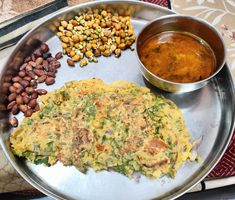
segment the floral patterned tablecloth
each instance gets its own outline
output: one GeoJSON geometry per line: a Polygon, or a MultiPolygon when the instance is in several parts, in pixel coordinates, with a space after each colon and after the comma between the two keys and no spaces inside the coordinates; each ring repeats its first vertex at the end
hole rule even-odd
{"type": "MultiPolygon", "coordinates": [[[[235,0],[171,0],[171,5],[173,10],[179,13],[197,16],[209,21],[211,24],[215,25],[222,34],[226,43],[228,56],[227,59],[228,64],[235,78],[235,0]]],[[[33,189],[30,185],[20,177],[12,167],[9,162],[5,157],[0,147],[0,193],[5,192],[15,191],[29,189],[33,189]]],[[[15,1],[17,2],[17,0],[0,0],[0,21],[3,20],[3,13],[6,12],[8,16],[13,16],[17,14],[16,11],[12,10],[11,6],[13,6],[15,1]]],[[[14,47],[9,48],[0,52],[0,61],[2,64],[14,47]]],[[[87,0],[71,0],[70,3],[72,4],[79,1],[83,2],[87,0]]],[[[147,0],[150,1],[155,2],[158,0],[147,0]]],[[[27,2],[30,1],[31,0],[26,0],[27,2]]],[[[234,160],[234,157],[230,159],[234,160]]],[[[44,0],[37,0],[42,1],[44,0]]]]}

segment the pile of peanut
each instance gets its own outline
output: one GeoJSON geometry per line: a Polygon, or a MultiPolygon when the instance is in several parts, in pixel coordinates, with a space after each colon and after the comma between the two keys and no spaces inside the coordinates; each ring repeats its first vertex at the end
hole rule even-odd
{"type": "MultiPolygon", "coordinates": [[[[24,63],[20,66],[18,74],[12,78],[12,84],[9,88],[9,94],[7,99],[8,101],[7,109],[11,111],[13,115],[17,115],[20,111],[23,112],[26,117],[30,117],[32,114],[40,109],[39,105],[37,101],[38,96],[47,94],[47,91],[43,89],[37,89],[39,83],[45,82],[46,86],[55,83],[55,79],[57,70],[60,66],[60,62],[58,61],[62,56],[62,52],[58,52],[53,58],[49,52],[49,48],[47,44],[43,43],[39,49],[35,50],[33,54],[25,58],[24,63]]],[[[17,126],[18,123],[16,118],[12,118],[10,122],[13,126],[17,126]]]]}
{"type": "Polygon", "coordinates": [[[109,12],[109,11],[97,9],[93,11],[91,10],[79,16],[75,16],[75,18],[68,21],[61,21],[61,26],[58,27],[58,32],[57,34],[60,39],[62,43],[61,44],[64,52],[62,52],[70,57],[67,62],[70,66],[74,66],[76,64],[73,62],[80,62],[81,67],[87,65],[87,60],[90,62],[98,62],[97,57],[102,55],[107,57],[113,54],[117,57],[121,56],[121,51],[127,48],[133,49],[132,45],[135,41],[136,37],[134,33],[133,27],[130,20],[130,16],[120,16],[116,13],[109,12]]]}

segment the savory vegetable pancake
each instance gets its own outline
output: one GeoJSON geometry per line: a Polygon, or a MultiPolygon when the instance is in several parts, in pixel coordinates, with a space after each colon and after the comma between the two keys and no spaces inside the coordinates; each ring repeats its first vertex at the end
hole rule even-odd
{"type": "Polygon", "coordinates": [[[96,171],[112,169],[131,177],[134,172],[137,172],[151,178],[157,178],[165,174],[174,177],[178,168],[188,159],[191,160],[191,153],[192,145],[189,141],[190,137],[185,125],[181,112],[172,101],[168,100],[161,96],[156,96],[150,92],[148,88],[143,87],[124,81],[118,81],[111,84],[105,84],[102,80],[94,79],[78,81],[69,82],[63,87],[47,94],[41,98],[41,110],[29,117],[24,119],[22,123],[10,137],[11,146],[15,155],[23,157],[36,164],[43,163],[47,165],[52,165],[59,161],[66,165],[75,165],[81,172],[86,172],[87,168],[91,167],[96,171]]]}

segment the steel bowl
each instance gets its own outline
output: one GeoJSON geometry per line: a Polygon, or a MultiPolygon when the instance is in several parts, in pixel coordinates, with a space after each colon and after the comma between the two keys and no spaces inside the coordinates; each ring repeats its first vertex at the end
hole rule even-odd
{"type": "Polygon", "coordinates": [[[138,36],[136,46],[138,59],[140,63],[140,70],[145,78],[152,84],[157,87],[163,90],[170,92],[178,92],[176,93],[188,92],[196,90],[206,85],[223,67],[225,63],[226,51],[224,42],[220,34],[214,27],[204,20],[195,17],[184,15],[168,15],[156,19],[147,24],[142,30],[138,36]],[[196,36],[202,39],[210,46],[213,51],[215,55],[216,63],[216,70],[212,75],[205,79],[199,81],[188,83],[181,83],[169,81],[161,78],[149,71],[140,60],[140,50],[144,42],[151,37],[157,34],[166,31],[177,31],[186,32],[196,36]]]}

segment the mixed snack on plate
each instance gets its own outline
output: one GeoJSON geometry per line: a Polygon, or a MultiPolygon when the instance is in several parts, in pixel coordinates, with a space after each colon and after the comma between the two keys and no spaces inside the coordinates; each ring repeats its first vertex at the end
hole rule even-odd
{"type": "Polygon", "coordinates": [[[63,20],[58,28],[57,34],[61,41],[61,43],[64,53],[71,57],[67,61],[68,65],[74,66],[76,62],[80,61],[80,67],[87,65],[87,61],[92,62],[98,62],[97,57],[102,55],[107,57],[113,54],[117,57],[121,56],[121,51],[128,48],[133,49],[132,44],[135,42],[136,38],[133,27],[130,20],[130,16],[122,16],[108,10],[99,9],[95,9],[79,15],[80,16],[75,16],[75,18],[68,21],[63,20]]]}
{"type": "Polygon", "coordinates": [[[52,165],[59,161],[66,165],[74,165],[82,172],[86,172],[88,167],[92,167],[95,171],[108,170],[113,170],[131,177],[136,172],[144,175],[150,178],[157,178],[163,175],[174,177],[177,171],[184,161],[189,160],[193,160],[191,152],[193,145],[189,142],[190,136],[184,122],[182,114],[175,104],[161,96],[156,96],[150,92],[148,88],[124,81],[119,81],[109,84],[105,84],[102,80],[96,79],[89,79],[87,80],[69,82],[63,87],[40,97],[40,104],[41,110],[35,113],[30,117],[24,119],[20,126],[14,131],[10,138],[11,147],[15,155],[23,157],[36,164],[43,163],[47,165],[52,165]]]}

